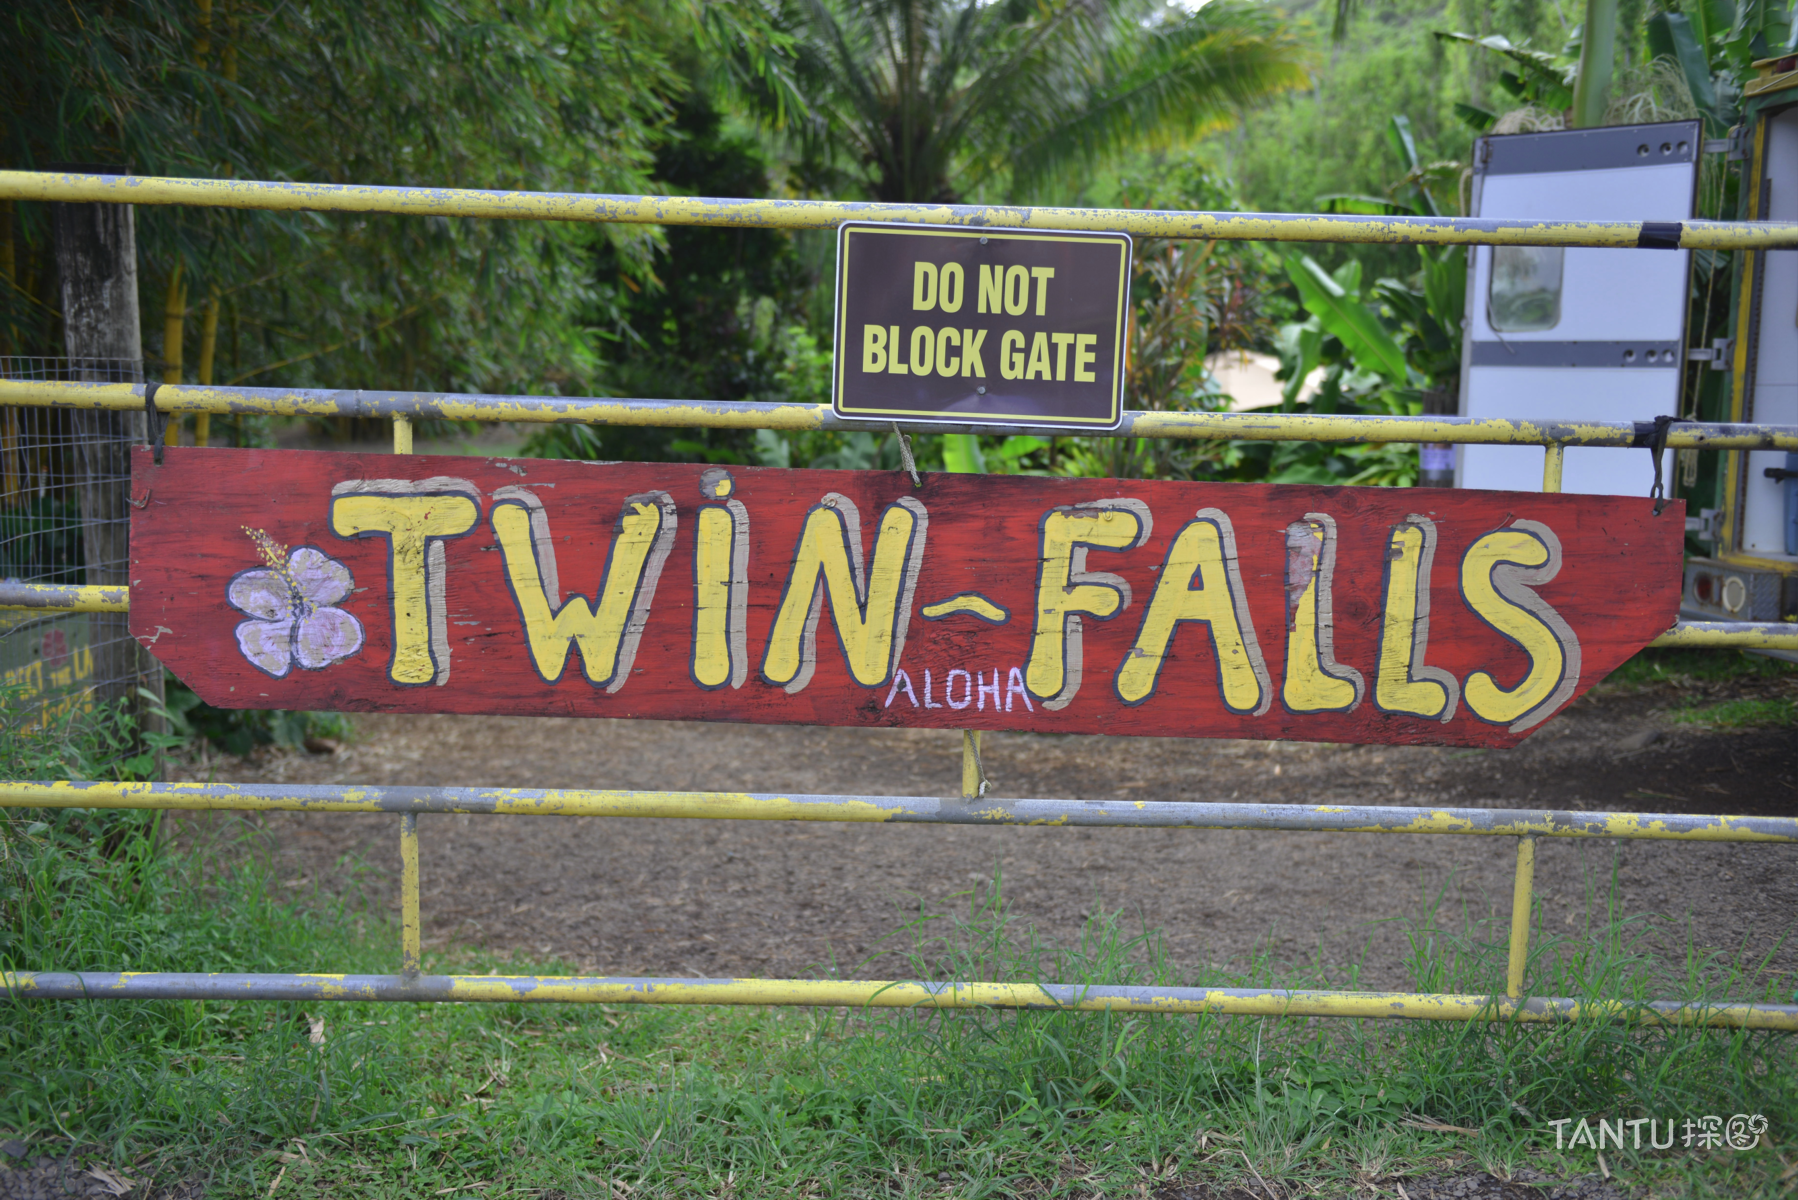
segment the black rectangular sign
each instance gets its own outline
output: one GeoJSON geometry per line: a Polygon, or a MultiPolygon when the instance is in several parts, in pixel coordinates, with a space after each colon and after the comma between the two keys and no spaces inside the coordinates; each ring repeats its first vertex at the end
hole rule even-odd
{"type": "Polygon", "coordinates": [[[1079,430],[1116,428],[1121,423],[1131,254],[1129,235],[1079,232],[1021,232],[849,222],[839,228],[833,408],[842,417],[967,425],[1022,424],[1079,430]]]}

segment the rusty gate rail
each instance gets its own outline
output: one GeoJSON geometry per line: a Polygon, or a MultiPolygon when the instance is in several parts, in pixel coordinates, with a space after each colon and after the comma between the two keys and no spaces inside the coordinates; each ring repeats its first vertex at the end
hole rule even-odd
{"type": "Polygon", "coordinates": [[[1798,843],[1798,817],[1773,817],[1593,811],[1356,805],[1313,805],[1153,800],[1106,801],[764,793],[320,785],[259,785],[212,783],[0,782],[0,807],[220,811],[383,812],[519,816],[587,816],[688,819],[1159,828],[1798,843]]]}
{"type": "MultiPolygon", "coordinates": [[[[149,389],[158,413],[248,414],[278,416],[335,416],[412,421],[426,419],[788,431],[885,431],[893,423],[836,417],[828,404],[416,392],[167,384],[146,385],[45,381],[0,381],[0,405],[141,412],[149,389]]],[[[1604,447],[1646,449],[1654,436],[1653,422],[1559,422],[1498,418],[1131,410],[1116,430],[1082,430],[1082,437],[1287,441],[1331,443],[1435,443],[1604,447]]],[[[1748,423],[1681,422],[1664,432],[1667,449],[1798,450],[1798,426],[1748,423]]],[[[961,432],[994,435],[1043,432],[1039,427],[994,424],[957,426],[961,432]]],[[[940,427],[900,420],[899,428],[923,432],[940,431],[940,427]]]]}
{"type": "Polygon", "coordinates": [[[1280,1017],[1349,1017],[1445,1021],[1501,1020],[1525,1023],[1557,1023],[1598,1019],[1643,1024],[1778,1030],[1798,1029],[1798,1006],[1666,1001],[1618,1002],[1563,998],[1306,990],[902,981],[720,979],[636,977],[484,976],[0,972],[0,990],[21,998],[69,1000],[155,999],[728,1005],[954,1009],[988,1008],[1280,1017]]]}
{"type": "Polygon", "coordinates": [[[1588,246],[1660,250],[1758,250],[1798,248],[1798,223],[1766,221],[1553,221],[1521,219],[1258,213],[591,194],[44,172],[0,171],[0,199],[359,213],[466,218],[829,230],[846,221],[880,221],[1003,229],[1085,230],[1170,238],[1390,244],[1588,246]]]}

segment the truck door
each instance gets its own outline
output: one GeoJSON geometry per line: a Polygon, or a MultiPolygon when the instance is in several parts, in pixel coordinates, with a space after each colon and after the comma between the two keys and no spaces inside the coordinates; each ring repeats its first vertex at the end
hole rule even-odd
{"type": "MultiPolygon", "coordinates": [[[[1550,421],[1643,421],[1680,413],[1690,254],[1682,250],[1511,247],[1476,247],[1470,264],[1461,385],[1462,415],[1550,421]]],[[[1483,137],[1476,142],[1470,215],[1513,219],[1681,221],[1694,216],[1702,137],[1699,121],[1483,137]]],[[[1652,462],[1644,451],[1569,447],[1562,486],[1571,493],[1646,495],[1652,486],[1652,462]]],[[[1457,487],[1536,491],[1540,486],[1542,451],[1533,447],[1463,446],[1457,457],[1457,487]]]]}

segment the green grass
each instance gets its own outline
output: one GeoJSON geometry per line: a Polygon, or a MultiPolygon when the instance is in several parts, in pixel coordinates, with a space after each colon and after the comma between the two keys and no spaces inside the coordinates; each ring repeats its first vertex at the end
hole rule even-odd
{"type": "MultiPolygon", "coordinates": [[[[1551,1118],[1766,1113],[1778,1146],[1737,1156],[1607,1154],[1611,1170],[1705,1195],[1771,1193],[1781,1154],[1798,1155],[1798,1083],[1789,1036],[1586,1024],[1537,1028],[1027,1012],[871,1012],[495,1005],[11,1002],[0,1017],[0,1135],[91,1145],[134,1176],[210,1178],[214,1195],[280,1197],[557,1194],[614,1197],[1137,1195],[1157,1179],[1276,1180],[1341,1195],[1381,1176],[1459,1161],[1583,1174],[1595,1166],[1589,1150],[1555,1155],[1551,1118]]],[[[175,853],[144,814],[63,814],[14,831],[11,862],[20,878],[2,964],[11,969],[391,970],[394,931],[359,905],[287,900],[241,847],[225,841],[175,853]]],[[[1006,909],[996,880],[954,914],[925,914],[895,934],[914,976],[969,979],[1354,987],[1356,978],[1258,961],[1237,976],[1181,970],[1155,934],[1097,915],[1074,946],[1050,946],[1006,909]]],[[[1772,998],[1751,965],[1694,954],[1679,965],[1658,964],[1639,947],[1648,923],[1617,919],[1599,898],[1590,931],[1536,938],[1530,977],[1535,992],[1638,999],[1682,995],[1772,998]]],[[[1461,914],[1453,926],[1430,912],[1412,926],[1413,987],[1490,993],[1504,977],[1504,931],[1461,914]]],[[[451,952],[426,963],[427,970],[566,973],[566,966],[451,952]]]]}
{"type": "MultiPolygon", "coordinates": [[[[1592,1150],[1555,1152],[1551,1119],[1767,1115],[1772,1145],[1747,1153],[1608,1153],[1608,1168],[1669,1195],[1772,1196],[1798,1151],[1798,1079],[1791,1036],[1582,1023],[1552,1028],[1037,1012],[864,1012],[746,1009],[0,1000],[0,1138],[22,1136],[40,1150],[93,1156],[140,1179],[207,1178],[213,1195],[237,1197],[572,1195],[627,1200],[653,1197],[1142,1195],[1162,1181],[1275,1182],[1290,1193],[1362,1194],[1383,1179],[1461,1164],[1583,1175],[1597,1166],[1592,1150]]],[[[291,896],[238,837],[183,835],[178,848],[152,813],[0,812],[0,970],[392,971],[397,956],[390,914],[358,897],[291,896]]],[[[998,878],[953,913],[925,913],[892,935],[910,977],[1082,983],[1356,988],[1357,974],[1258,959],[1234,974],[1173,963],[1159,935],[1098,914],[1073,946],[1050,945],[1006,908],[998,878]]],[[[1528,985],[1534,994],[1639,1000],[1674,997],[1798,1001],[1764,966],[1689,947],[1676,963],[1648,951],[1682,938],[1652,917],[1622,918],[1606,895],[1592,894],[1584,929],[1535,932],[1528,985]]],[[[1503,986],[1506,930],[1473,914],[1429,910],[1411,922],[1411,988],[1487,995],[1503,986]]],[[[0,757],[11,777],[80,775],[119,735],[102,727],[30,730],[0,721],[0,757]]],[[[456,951],[428,958],[427,971],[569,974],[569,966],[456,951]]]]}
{"type": "Polygon", "coordinates": [[[1798,663],[1740,651],[1666,648],[1646,648],[1632,657],[1604,680],[1604,687],[1615,689],[1636,690],[1661,685],[1688,687],[1698,684],[1743,681],[1776,680],[1798,675],[1798,663]]]}
{"type": "Polygon", "coordinates": [[[1706,706],[1681,709],[1674,712],[1671,719],[1677,723],[1701,724],[1725,728],[1744,728],[1760,726],[1792,725],[1798,722],[1798,702],[1781,698],[1766,699],[1744,698],[1706,706]]]}

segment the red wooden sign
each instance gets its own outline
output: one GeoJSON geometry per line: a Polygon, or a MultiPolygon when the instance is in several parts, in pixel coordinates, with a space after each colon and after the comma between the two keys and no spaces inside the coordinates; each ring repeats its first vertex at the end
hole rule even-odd
{"type": "Polygon", "coordinates": [[[1684,514],[1641,498],[930,474],[917,489],[900,473],[170,448],[160,468],[143,449],[134,458],[131,628],[140,641],[210,703],[223,707],[523,714],[1504,746],[1514,744],[1670,625],[1678,604],[1684,514]]]}

